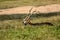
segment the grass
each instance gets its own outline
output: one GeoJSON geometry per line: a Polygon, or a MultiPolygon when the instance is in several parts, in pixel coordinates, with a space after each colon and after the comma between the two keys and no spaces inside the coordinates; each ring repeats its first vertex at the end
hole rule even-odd
{"type": "Polygon", "coordinates": [[[11,19],[7,19],[8,18],[10,17],[8,15],[5,15],[5,17],[2,17],[0,16],[0,40],[60,40],[60,15],[50,16],[49,17],[44,17],[43,15],[38,17],[38,15],[35,15],[35,17],[34,16],[31,17],[31,22],[35,23],[34,22],[37,23],[37,22],[50,22],[54,24],[54,26],[49,26],[49,25],[40,25],[39,27],[38,25],[34,26],[33,25],[26,25],[26,26],[22,23],[22,20],[26,15],[24,14],[24,17],[21,14],[19,19],[17,15],[13,15],[17,17],[16,19],[15,19],[16,18],[10,15],[11,16],[11,19]],[[1,18],[4,18],[3,20],[1,18]],[[8,17],[6,18],[6,17],[8,17]],[[5,18],[6,18],[6,19],[5,18]]]}
{"type": "MultiPolygon", "coordinates": [[[[18,15],[20,14],[16,15],[0,15],[0,40],[60,40],[60,11],[59,13],[52,15],[54,14],[47,14],[45,15],[44,13],[44,16],[42,16],[43,14],[38,15],[40,14],[34,15],[31,17],[31,22],[35,23],[42,22],[50,22],[54,24],[54,26],[44,25],[37,26],[39,25],[35,26],[31,25],[25,25],[27,26],[23,25],[22,20],[26,15],[25,14],[23,15],[18,15]]],[[[41,0],[43,1],[39,0],[0,0],[0,9],[13,8],[13,7],[24,6],[31,6],[29,5],[34,6],[38,6],[52,4],[60,4],[60,0],[41,0]]]]}
{"type": "Polygon", "coordinates": [[[39,6],[43,5],[56,4],[60,4],[60,0],[41,0],[43,1],[39,0],[0,0],[0,9],[13,8],[13,7],[24,6],[39,6]]]}

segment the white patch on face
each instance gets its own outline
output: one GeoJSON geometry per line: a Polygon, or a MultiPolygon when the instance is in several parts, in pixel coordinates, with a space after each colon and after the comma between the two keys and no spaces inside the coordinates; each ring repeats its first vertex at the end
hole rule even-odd
{"type": "Polygon", "coordinates": [[[24,19],[23,22],[25,24],[28,22],[24,19]]]}
{"type": "Polygon", "coordinates": [[[25,20],[24,23],[27,23],[25,20]]]}

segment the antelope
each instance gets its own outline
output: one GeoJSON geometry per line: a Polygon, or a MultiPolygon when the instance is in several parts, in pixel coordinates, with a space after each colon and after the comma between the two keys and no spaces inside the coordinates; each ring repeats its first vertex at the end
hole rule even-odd
{"type": "Polygon", "coordinates": [[[32,7],[29,11],[29,13],[23,20],[24,25],[28,25],[26,24],[33,25],[44,25],[44,24],[53,26],[53,24],[49,22],[45,22],[39,23],[31,23],[30,21],[30,17],[32,14],[33,13],[37,11],[33,11],[31,14],[31,10],[33,9],[32,7]]]}

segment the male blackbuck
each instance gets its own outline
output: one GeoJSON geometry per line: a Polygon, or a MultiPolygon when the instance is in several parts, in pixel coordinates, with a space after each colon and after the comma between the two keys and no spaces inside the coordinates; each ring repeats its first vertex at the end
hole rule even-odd
{"type": "Polygon", "coordinates": [[[31,14],[32,16],[31,11],[33,9],[32,7],[29,11],[29,14],[23,19],[23,23],[26,25],[30,23],[31,23],[30,20],[30,18],[31,14]]]}
{"type": "Polygon", "coordinates": [[[24,25],[28,25],[26,24],[33,25],[49,25],[53,26],[53,24],[49,22],[45,22],[39,23],[31,23],[30,21],[30,17],[32,14],[33,13],[37,11],[33,11],[31,14],[31,10],[33,9],[32,7],[29,11],[29,13],[23,20],[24,25]]]}

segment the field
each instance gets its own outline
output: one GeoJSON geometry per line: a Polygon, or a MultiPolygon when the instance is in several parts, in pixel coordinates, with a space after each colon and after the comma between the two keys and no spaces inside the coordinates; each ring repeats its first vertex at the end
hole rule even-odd
{"type": "Polygon", "coordinates": [[[13,7],[24,6],[39,6],[43,5],[56,4],[60,4],[60,0],[41,0],[43,1],[39,0],[0,0],[0,9],[13,8],[13,7]]]}
{"type": "Polygon", "coordinates": [[[59,16],[60,11],[59,13],[55,14],[57,13],[53,14],[55,13],[50,14],[52,13],[48,14],[43,14],[45,15],[41,14],[35,14],[34,16],[34,13],[31,17],[31,22],[34,23],[48,22],[50,22],[54,25],[53,26],[47,25],[35,25],[37,26],[31,25],[26,25],[26,26],[22,23],[23,21],[22,22],[23,18],[27,15],[25,13],[24,15],[22,14],[18,15],[20,14],[17,14],[13,15],[15,14],[11,15],[1,15],[0,18],[0,40],[60,40],[60,14],[59,16]]]}
{"type": "MultiPolygon", "coordinates": [[[[31,22],[34,23],[48,22],[50,22],[54,25],[53,26],[47,25],[26,25],[26,27],[23,23],[23,20],[25,16],[28,16],[25,14],[19,14],[15,13],[17,14],[4,15],[0,15],[0,40],[60,40],[60,12],[53,12],[55,13],[51,13],[45,14],[46,13],[42,14],[43,13],[37,14],[32,14],[31,18],[31,22]]],[[[17,7],[24,6],[39,6],[43,5],[56,4],[60,4],[60,0],[41,0],[43,1],[39,0],[29,0],[31,1],[27,0],[0,0],[0,9],[4,9],[17,7]]]]}

